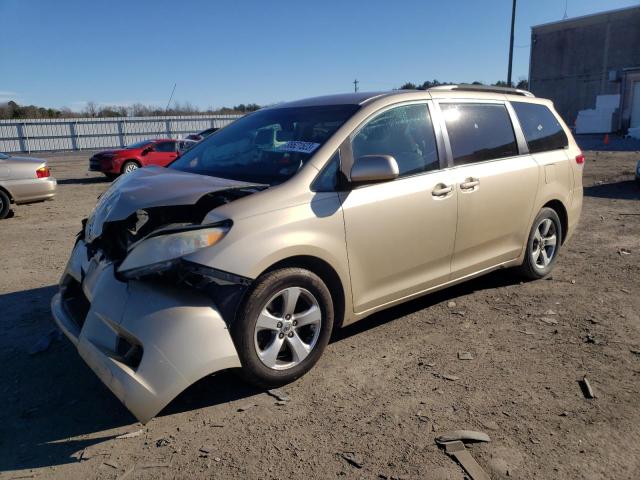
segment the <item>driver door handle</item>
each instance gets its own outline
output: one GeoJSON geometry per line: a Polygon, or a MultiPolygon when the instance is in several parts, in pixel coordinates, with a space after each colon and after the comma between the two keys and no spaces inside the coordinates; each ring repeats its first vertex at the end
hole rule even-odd
{"type": "Polygon", "coordinates": [[[432,195],[435,197],[443,197],[447,195],[453,191],[453,185],[446,185],[442,183],[440,183],[436,185],[432,191],[432,195]]]}
{"type": "Polygon", "coordinates": [[[478,178],[470,177],[464,180],[464,182],[460,184],[460,189],[463,190],[471,190],[475,188],[475,187],[479,185],[480,181],[478,178]]]}

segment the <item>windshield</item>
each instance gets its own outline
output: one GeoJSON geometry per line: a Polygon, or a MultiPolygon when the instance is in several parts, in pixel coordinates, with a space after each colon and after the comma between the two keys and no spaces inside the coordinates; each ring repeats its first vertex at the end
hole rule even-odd
{"type": "Polygon", "coordinates": [[[147,140],[146,140],[144,141],[137,142],[127,146],[126,148],[131,149],[137,149],[145,147],[145,146],[150,144],[154,142],[147,140]]]}
{"type": "Polygon", "coordinates": [[[0,153],[0,159],[8,159],[10,156],[1,152],[0,153]]]}
{"type": "Polygon", "coordinates": [[[248,182],[274,185],[284,182],[295,174],[329,138],[359,107],[358,105],[333,105],[325,106],[283,108],[273,108],[257,111],[238,120],[199,143],[169,166],[178,170],[248,182]]]}

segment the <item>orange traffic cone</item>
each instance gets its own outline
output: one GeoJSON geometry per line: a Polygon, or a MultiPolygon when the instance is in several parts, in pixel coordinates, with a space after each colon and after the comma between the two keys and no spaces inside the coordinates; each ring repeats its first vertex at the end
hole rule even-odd
{"type": "Polygon", "coordinates": [[[609,135],[607,132],[604,137],[603,143],[605,144],[603,145],[608,145],[609,143],[609,135]]]}

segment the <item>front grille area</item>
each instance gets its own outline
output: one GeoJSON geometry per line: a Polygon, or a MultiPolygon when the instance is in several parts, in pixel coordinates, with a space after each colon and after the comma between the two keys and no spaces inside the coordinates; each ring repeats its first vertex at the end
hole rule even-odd
{"type": "Polygon", "coordinates": [[[80,330],[83,326],[90,308],[90,303],[86,297],[81,287],[81,284],[74,279],[71,278],[62,289],[62,300],[64,308],[69,314],[80,330]]]}

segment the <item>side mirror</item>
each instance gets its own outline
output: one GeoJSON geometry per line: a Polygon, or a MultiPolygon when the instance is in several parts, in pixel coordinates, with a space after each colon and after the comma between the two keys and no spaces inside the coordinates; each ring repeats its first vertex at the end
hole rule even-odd
{"type": "Polygon", "coordinates": [[[396,161],[393,156],[387,155],[366,155],[356,159],[351,170],[350,179],[352,184],[374,183],[388,181],[396,179],[399,174],[399,169],[396,161]]]}
{"type": "Polygon", "coordinates": [[[141,153],[141,155],[145,156],[146,155],[152,151],[153,151],[153,147],[146,147],[141,153]]]}

